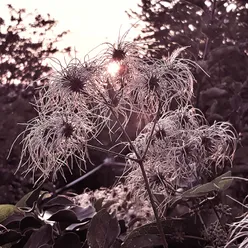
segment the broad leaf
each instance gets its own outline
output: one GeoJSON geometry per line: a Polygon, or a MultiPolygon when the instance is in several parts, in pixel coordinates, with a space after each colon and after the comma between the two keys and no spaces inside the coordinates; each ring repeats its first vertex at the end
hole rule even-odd
{"type": "Polygon", "coordinates": [[[13,242],[18,240],[22,237],[21,233],[18,232],[14,230],[1,230],[0,235],[0,246],[13,242]]]}
{"type": "Polygon", "coordinates": [[[38,200],[41,190],[41,186],[39,186],[39,187],[32,191],[28,193],[24,196],[16,203],[16,207],[28,207],[32,208],[35,201],[36,202],[38,200]]]}
{"type": "Polygon", "coordinates": [[[77,223],[89,218],[91,218],[93,217],[95,213],[95,209],[91,206],[84,208],[76,206],[70,209],[65,209],[57,211],[56,213],[51,216],[48,220],[60,222],[77,223]]]}
{"type": "Polygon", "coordinates": [[[47,224],[43,226],[38,230],[34,232],[33,233],[26,244],[25,244],[24,248],[39,248],[45,245],[51,245],[49,244],[53,243],[53,231],[51,225],[47,224]]]}
{"type": "Polygon", "coordinates": [[[1,204],[0,207],[0,223],[2,223],[6,218],[7,220],[7,217],[15,213],[20,212],[20,211],[15,205],[7,204],[1,204]]]}
{"type": "Polygon", "coordinates": [[[227,189],[230,187],[233,181],[233,179],[229,177],[231,177],[231,171],[229,171],[216,178],[212,181],[205,184],[196,186],[184,192],[181,196],[183,198],[194,198],[198,197],[207,196],[205,195],[214,191],[218,191],[217,192],[226,190],[227,189]]]}
{"type": "Polygon", "coordinates": [[[57,239],[53,247],[54,248],[66,248],[70,247],[75,248],[81,248],[81,245],[79,236],[77,234],[70,232],[68,233],[66,233],[57,239]]]}
{"type": "Polygon", "coordinates": [[[158,246],[163,244],[161,239],[159,235],[153,234],[141,234],[137,233],[137,235],[131,237],[126,239],[122,245],[122,248],[135,248],[139,247],[140,248],[147,247],[151,247],[158,246]]]}
{"type": "Polygon", "coordinates": [[[109,248],[114,243],[120,232],[120,227],[119,227],[117,219],[112,217],[111,216],[106,210],[107,209],[101,209],[92,219],[88,230],[87,237],[88,245],[92,248],[109,248]]]}
{"type": "Polygon", "coordinates": [[[69,206],[74,205],[73,201],[64,196],[56,196],[56,197],[51,199],[44,204],[43,209],[45,210],[50,208],[51,207],[58,206],[62,206],[60,205],[67,207],[65,206],[69,206]]]}
{"type": "Polygon", "coordinates": [[[39,229],[40,228],[42,224],[40,220],[39,220],[33,216],[28,216],[24,217],[20,222],[20,226],[19,224],[20,231],[24,232],[26,230],[30,228],[37,229],[39,229]]]}

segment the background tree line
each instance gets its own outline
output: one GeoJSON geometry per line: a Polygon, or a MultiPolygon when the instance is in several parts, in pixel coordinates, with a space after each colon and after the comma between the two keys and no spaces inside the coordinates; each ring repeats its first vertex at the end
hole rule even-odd
{"type": "MultiPolygon", "coordinates": [[[[151,57],[164,58],[178,47],[188,46],[183,55],[199,64],[206,73],[198,68],[192,68],[196,79],[194,105],[202,110],[209,122],[220,121],[230,121],[234,126],[239,134],[242,147],[237,151],[236,162],[245,166],[247,158],[246,146],[248,142],[248,59],[247,55],[248,47],[248,5],[245,0],[165,0],[141,0],[138,11],[129,11],[128,15],[136,21],[141,19],[142,31],[137,39],[146,44],[147,52],[151,57]]],[[[56,22],[49,14],[45,17],[39,14],[31,15],[34,19],[28,24],[24,21],[28,14],[25,9],[16,10],[13,6],[8,5],[10,20],[5,20],[0,17],[0,117],[1,121],[0,126],[0,174],[5,174],[6,181],[0,181],[1,202],[15,202],[24,192],[15,193],[18,187],[25,191],[25,186],[29,187],[28,179],[23,182],[19,174],[13,175],[18,161],[20,149],[16,146],[12,156],[7,160],[6,155],[15,137],[23,130],[23,126],[18,126],[17,123],[25,123],[36,114],[29,104],[35,92],[33,87],[23,88],[23,84],[31,85],[34,81],[45,77],[51,68],[44,63],[44,59],[55,55],[59,52],[70,53],[70,47],[59,50],[55,43],[61,40],[69,31],[65,31],[48,40],[48,34],[53,31],[56,22]],[[15,196],[10,200],[6,200],[2,194],[15,196]],[[24,83],[17,86],[11,84],[16,81],[24,83]],[[22,187],[10,184],[10,182],[18,182],[22,187]]]]}

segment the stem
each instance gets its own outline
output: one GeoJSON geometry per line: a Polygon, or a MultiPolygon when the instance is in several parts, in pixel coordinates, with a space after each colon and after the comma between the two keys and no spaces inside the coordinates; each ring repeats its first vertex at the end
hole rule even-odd
{"type": "Polygon", "coordinates": [[[142,161],[143,161],[146,155],[150,145],[152,138],[153,132],[154,134],[155,127],[158,121],[160,112],[161,105],[161,101],[159,101],[158,109],[157,112],[156,116],[154,120],[153,126],[150,134],[146,148],[142,157],[142,161]]]}
{"type": "MultiPolygon", "coordinates": [[[[154,199],[153,198],[152,192],[150,188],[149,183],[145,170],[143,162],[143,156],[142,158],[135,148],[129,136],[126,131],[123,127],[117,116],[115,112],[112,108],[113,107],[109,105],[103,95],[103,98],[105,102],[109,108],[117,122],[131,147],[133,150],[133,151],[138,159],[138,160],[135,161],[139,164],[145,184],[145,185],[149,198],[155,217],[157,224],[162,240],[163,246],[164,248],[168,248],[168,245],[166,240],[165,237],[163,229],[157,210],[154,199]]],[[[153,126],[153,130],[154,132],[155,125],[153,126]]],[[[159,112],[160,108],[160,106],[158,111],[159,112]]],[[[157,116],[159,115],[159,113],[158,112],[157,116]]],[[[155,118],[157,119],[159,117],[155,118]]],[[[152,132],[151,135],[152,137],[152,132]]],[[[147,149],[148,151],[148,146],[147,149]]]]}
{"type": "Polygon", "coordinates": [[[160,234],[162,239],[163,245],[164,248],[168,248],[168,246],[167,242],[165,238],[165,236],[161,222],[159,218],[159,217],[153,196],[150,188],[149,183],[144,167],[143,161],[139,161],[138,163],[142,172],[143,177],[144,179],[145,185],[150,201],[155,217],[160,234]]]}
{"type": "Polygon", "coordinates": [[[140,160],[133,158],[132,158],[128,156],[124,155],[120,153],[115,152],[110,150],[108,150],[104,148],[97,147],[93,145],[87,144],[87,146],[88,148],[102,152],[111,154],[125,159],[129,159],[134,161],[136,162],[140,160]]]}
{"type": "MultiPolygon", "coordinates": [[[[108,102],[102,93],[99,91],[105,103],[108,107],[117,122],[129,144],[131,148],[135,154],[137,158],[136,161],[139,165],[141,169],[143,178],[144,178],[145,185],[149,198],[155,217],[156,221],[162,240],[163,246],[164,248],[168,248],[168,245],[166,240],[165,237],[163,229],[156,207],[149,184],[149,183],[145,170],[143,162],[143,157],[142,159],[139,153],[138,153],[133,144],[132,141],[127,133],[115,112],[113,108],[108,102]]],[[[159,113],[160,108],[160,106],[158,111],[159,113]]],[[[159,115],[159,114],[160,113],[156,114],[159,115]]],[[[154,127],[155,129],[155,124],[154,127]]]]}

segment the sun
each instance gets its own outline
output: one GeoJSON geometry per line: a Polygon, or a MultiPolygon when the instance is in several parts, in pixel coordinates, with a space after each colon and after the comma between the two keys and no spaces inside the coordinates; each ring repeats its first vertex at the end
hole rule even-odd
{"type": "Polygon", "coordinates": [[[114,62],[110,62],[107,67],[107,69],[108,73],[112,76],[116,76],[120,70],[121,69],[121,65],[117,62],[113,61],[114,62]]]}

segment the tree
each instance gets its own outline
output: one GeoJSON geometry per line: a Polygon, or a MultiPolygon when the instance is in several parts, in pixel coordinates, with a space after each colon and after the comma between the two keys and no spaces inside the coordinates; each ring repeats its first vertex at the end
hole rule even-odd
{"type": "Polygon", "coordinates": [[[57,42],[63,38],[69,31],[65,31],[55,36],[50,36],[56,23],[56,21],[48,14],[46,18],[39,14],[27,14],[25,9],[16,10],[12,5],[8,4],[8,8],[10,13],[10,19],[7,23],[3,18],[0,17],[0,83],[10,83],[17,82],[28,83],[41,78],[50,70],[50,67],[44,64],[44,59],[57,53],[58,52],[70,52],[70,46],[61,51],[55,46],[57,42]],[[32,19],[27,23],[27,17],[32,19]],[[52,37],[54,38],[47,38],[52,37]]]}
{"type": "Polygon", "coordinates": [[[248,107],[246,93],[247,89],[248,61],[247,53],[248,41],[248,35],[247,31],[248,23],[248,6],[247,1],[237,0],[180,0],[176,1],[164,0],[142,0],[140,5],[141,13],[131,11],[128,16],[142,20],[142,33],[136,40],[143,40],[147,47],[147,53],[152,57],[162,58],[168,56],[175,48],[183,46],[188,46],[184,56],[196,61],[204,70],[207,74],[199,70],[194,71],[197,82],[195,85],[195,106],[200,108],[211,123],[215,121],[230,121],[242,135],[246,132],[248,121],[246,117],[248,111],[248,107]]]}
{"type": "Polygon", "coordinates": [[[236,0],[210,0],[206,1],[200,0],[180,0],[178,1],[142,0],[142,4],[138,6],[143,10],[140,14],[131,10],[130,16],[142,20],[145,26],[142,30],[142,35],[137,39],[142,39],[148,43],[149,55],[161,58],[179,46],[189,46],[190,56],[196,60],[205,59],[207,54],[212,50],[223,45],[235,45],[244,51],[248,44],[248,35],[247,31],[248,19],[248,10],[246,1],[236,0]]]}

